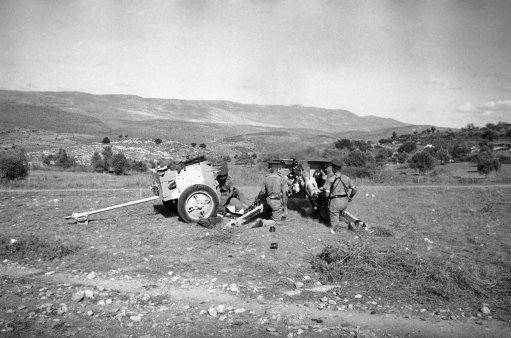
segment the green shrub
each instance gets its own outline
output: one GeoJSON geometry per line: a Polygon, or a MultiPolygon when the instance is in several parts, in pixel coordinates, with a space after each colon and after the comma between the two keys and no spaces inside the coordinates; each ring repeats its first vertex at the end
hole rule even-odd
{"type": "Polygon", "coordinates": [[[160,145],[162,143],[162,139],[158,138],[157,138],[153,141],[158,145],[160,145]]]}
{"type": "Polygon", "coordinates": [[[121,151],[120,153],[116,153],[112,158],[112,164],[113,172],[117,175],[121,175],[125,173],[129,168],[129,163],[127,159],[124,154],[121,151]]]}
{"type": "Polygon", "coordinates": [[[416,169],[421,173],[423,173],[434,168],[435,164],[435,160],[434,159],[428,152],[424,151],[420,152],[418,152],[413,155],[408,162],[409,162],[411,168],[416,169]]]}
{"type": "Polygon", "coordinates": [[[345,149],[352,150],[353,148],[351,140],[347,139],[338,139],[334,144],[337,149],[345,149]]]}
{"type": "Polygon", "coordinates": [[[407,162],[407,161],[409,157],[410,156],[406,153],[402,152],[403,153],[398,153],[397,158],[397,162],[399,163],[403,163],[407,162]]]}
{"type": "Polygon", "coordinates": [[[415,142],[413,142],[409,141],[404,143],[398,148],[398,152],[401,153],[403,152],[410,153],[416,150],[417,148],[417,146],[415,142]]]}
{"type": "Polygon", "coordinates": [[[443,164],[444,164],[450,161],[451,159],[451,158],[448,151],[446,149],[442,148],[439,149],[435,151],[433,156],[443,164]]]}
{"type": "Polygon", "coordinates": [[[366,161],[367,159],[366,155],[359,150],[353,150],[355,151],[350,151],[347,156],[347,157],[344,158],[344,162],[345,162],[347,166],[359,167],[363,167],[366,165],[366,161]]]}
{"type": "Polygon", "coordinates": [[[499,159],[495,157],[492,153],[488,152],[483,152],[477,155],[477,168],[478,172],[482,174],[487,175],[492,171],[496,171],[495,172],[499,170],[501,165],[499,159]]]}
{"type": "Polygon", "coordinates": [[[104,137],[102,140],[102,143],[105,144],[109,144],[110,143],[110,139],[108,137],[104,137]]]}
{"type": "Polygon", "coordinates": [[[94,153],[91,159],[91,165],[93,169],[93,171],[97,172],[101,172],[105,171],[104,162],[101,156],[98,152],[94,152],[94,153]]]}
{"type": "Polygon", "coordinates": [[[76,161],[75,161],[74,157],[68,155],[65,149],[60,148],[56,154],[42,155],[42,160],[44,164],[48,166],[53,165],[63,168],[67,169],[71,167],[76,165],[76,161]]]}
{"type": "Polygon", "coordinates": [[[24,149],[12,149],[14,150],[5,151],[0,153],[0,179],[11,180],[24,179],[28,176],[29,170],[29,166],[27,157],[24,149]]]}

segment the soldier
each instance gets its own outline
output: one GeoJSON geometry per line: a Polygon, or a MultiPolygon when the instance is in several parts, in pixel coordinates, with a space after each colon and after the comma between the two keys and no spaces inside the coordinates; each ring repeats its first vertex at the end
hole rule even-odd
{"type": "Polygon", "coordinates": [[[267,211],[271,212],[271,219],[278,224],[282,220],[284,213],[287,209],[287,188],[286,179],[279,174],[279,170],[282,164],[278,161],[273,161],[268,163],[270,173],[265,178],[261,187],[260,196],[265,196],[265,206],[267,211]]]}
{"type": "Polygon", "coordinates": [[[230,176],[228,174],[228,168],[226,163],[221,166],[216,178],[218,184],[218,188],[220,192],[219,211],[221,213],[225,213],[227,205],[233,205],[237,210],[246,208],[244,195],[235,187],[230,176]]]}
{"type": "Polygon", "coordinates": [[[352,185],[351,181],[349,177],[341,174],[342,161],[338,160],[333,160],[332,163],[333,174],[327,180],[324,187],[325,193],[329,200],[328,206],[331,229],[332,234],[333,232],[338,229],[341,218],[348,223],[348,228],[351,229],[352,227],[351,221],[347,220],[346,216],[344,212],[350,202],[357,192],[356,187],[352,185]]]}

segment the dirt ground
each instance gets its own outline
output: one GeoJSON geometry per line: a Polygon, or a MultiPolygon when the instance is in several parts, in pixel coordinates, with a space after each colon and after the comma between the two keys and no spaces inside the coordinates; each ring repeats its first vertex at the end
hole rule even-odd
{"type": "MultiPolygon", "coordinates": [[[[265,227],[253,228],[247,225],[230,229],[219,227],[209,229],[181,222],[157,201],[96,215],[88,225],[70,224],[63,218],[75,211],[82,211],[149,196],[149,191],[137,189],[91,190],[71,189],[53,190],[1,190],[0,195],[0,237],[1,241],[0,282],[0,335],[89,336],[183,336],[260,336],[264,335],[291,336],[347,335],[376,336],[510,336],[510,291],[511,233],[510,228],[511,186],[496,185],[487,187],[475,186],[372,186],[361,187],[359,194],[349,210],[376,228],[388,229],[384,236],[359,230],[331,233],[329,228],[305,212],[307,205],[299,201],[291,201],[288,220],[272,234],[265,227]],[[451,294],[425,293],[399,285],[384,276],[379,280],[360,275],[344,276],[332,284],[310,266],[311,259],[327,246],[342,244],[369,246],[378,254],[396,253],[426,258],[433,256],[459,265],[460,272],[470,268],[482,288],[476,290],[459,287],[451,294]],[[270,250],[270,243],[278,243],[278,249],[270,250]]],[[[244,188],[247,195],[254,196],[256,188],[244,188]]]]}

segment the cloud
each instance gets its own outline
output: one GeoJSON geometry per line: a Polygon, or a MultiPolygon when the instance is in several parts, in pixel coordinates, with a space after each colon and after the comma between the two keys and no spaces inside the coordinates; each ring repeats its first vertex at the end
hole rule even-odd
{"type": "Polygon", "coordinates": [[[489,101],[476,105],[469,102],[459,106],[457,109],[458,113],[463,114],[463,116],[478,124],[484,124],[490,122],[494,122],[503,121],[507,122],[511,121],[511,99],[506,100],[493,100],[489,101]]]}

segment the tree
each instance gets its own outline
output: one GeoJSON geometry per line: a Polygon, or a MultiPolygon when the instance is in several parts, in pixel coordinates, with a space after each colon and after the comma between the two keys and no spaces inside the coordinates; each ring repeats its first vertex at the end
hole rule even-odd
{"type": "Polygon", "coordinates": [[[396,131],[393,131],[392,134],[391,139],[394,140],[397,138],[397,134],[396,131]]]}
{"type": "Polygon", "coordinates": [[[74,165],[75,165],[75,161],[74,157],[70,156],[68,156],[66,150],[61,148],[60,148],[56,156],[55,165],[64,168],[69,168],[74,165]]]}
{"type": "Polygon", "coordinates": [[[487,140],[492,141],[499,136],[498,135],[494,130],[488,129],[481,134],[481,137],[484,139],[489,139],[487,140]]]}
{"type": "Polygon", "coordinates": [[[403,152],[410,153],[416,150],[417,148],[416,143],[414,142],[405,142],[398,148],[398,152],[403,152]]]}
{"type": "Polygon", "coordinates": [[[344,160],[347,166],[362,167],[366,165],[366,158],[365,154],[358,150],[354,150],[354,151],[349,152],[347,157],[344,160]]]}
{"type": "Polygon", "coordinates": [[[377,150],[375,157],[376,162],[385,162],[388,158],[392,156],[392,150],[385,148],[381,148],[377,150]]]}
{"type": "Polygon", "coordinates": [[[107,146],[102,149],[103,162],[103,166],[105,170],[106,171],[110,171],[110,167],[112,166],[112,162],[113,154],[112,147],[111,146],[107,146]]]}
{"type": "Polygon", "coordinates": [[[128,169],[129,167],[129,163],[127,159],[124,154],[121,151],[120,153],[116,153],[112,158],[112,164],[113,170],[115,174],[120,175],[124,174],[128,169]]]}
{"type": "Polygon", "coordinates": [[[408,159],[409,155],[408,154],[403,152],[404,153],[398,153],[396,160],[397,160],[397,163],[405,163],[408,159]]]}
{"type": "Polygon", "coordinates": [[[162,139],[158,138],[157,138],[153,141],[158,145],[160,145],[162,143],[162,139]]]}
{"type": "Polygon", "coordinates": [[[105,144],[109,144],[110,143],[110,139],[108,137],[104,137],[102,140],[102,143],[105,144]]]}
{"type": "Polygon", "coordinates": [[[430,128],[432,133],[434,133],[436,131],[436,127],[434,126],[433,126],[430,128]]]}
{"type": "Polygon", "coordinates": [[[423,173],[434,168],[435,164],[435,160],[434,159],[428,152],[422,151],[423,152],[418,152],[413,155],[410,159],[409,161],[410,165],[411,168],[416,169],[421,173],[423,173]]]}
{"type": "Polygon", "coordinates": [[[93,155],[91,159],[91,165],[94,171],[97,172],[102,172],[105,170],[104,166],[104,162],[100,154],[96,151],[93,155]]]}
{"type": "Polygon", "coordinates": [[[470,148],[466,145],[462,143],[458,143],[454,144],[449,147],[449,152],[452,157],[453,160],[461,160],[465,158],[470,152],[470,148]]]}
{"type": "Polygon", "coordinates": [[[442,163],[440,164],[444,164],[450,161],[451,158],[448,151],[444,148],[439,148],[434,154],[435,158],[439,160],[442,163]]]}
{"type": "Polygon", "coordinates": [[[25,150],[23,149],[12,149],[14,150],[5,151],[0,153],[0,178],[2,179],[9,180],[24,179],[28,176],[29,172],[29,165],[25,150]]]}
{"type": "Polygon", "coordinates": [[[336,141],[335,142],[334,144],[337,149],[342,149],[346,148],[347,149],[352,150],[353,148],[351,140],[347,139],[340,139],[336,141]]]}
{"type": "Polygon", "coordinates": [[[482,174],[487,175],[492,171],[497,171],[499,170],[501,165],[499,159],[495,157],[492,153],[488,152],[482,152],[478,154],[477,159],[477,168],[478,172],[482,174]]]}

